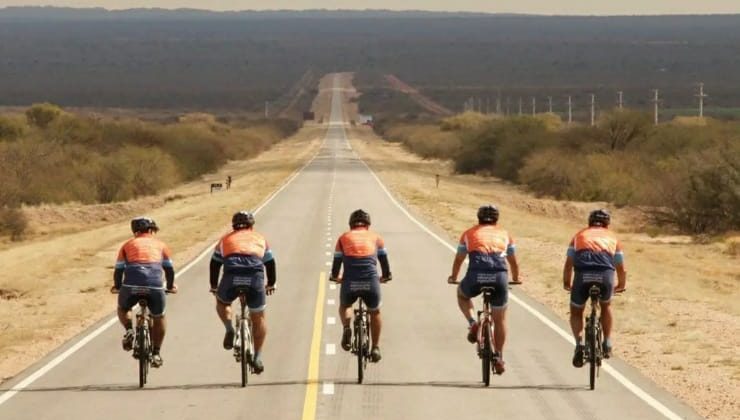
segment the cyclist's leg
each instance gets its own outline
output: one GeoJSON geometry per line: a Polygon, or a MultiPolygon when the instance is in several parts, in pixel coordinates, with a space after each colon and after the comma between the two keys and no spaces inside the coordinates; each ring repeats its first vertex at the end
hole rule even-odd
{"type": "Polygon", "coordinates": [[[496,290],[492,300],[494,328],[494,349],[499,355],[503,355],[503,348],[505,343],[507,330],[506,327],[506,312],[508,301],[508,272],[496,273],[496,279],[495,284],[496,290]]]}
{"type": "Polygon", "coordinates": [[[233,348],[234,335],[235,333],[232,321],[232,311],[231,304],[237,297],[237,292],[233,286],[233,281],[232,277],[228,275],[224,275],[219,283],[216,294],[216,311],[220,320],[223,324],[225,329],[225,334],[223,340],[223,348],[229,350],[233,348]]]}
{"type": "MultiPolygon", "coordinates": [[[[265,315],[266,301],[266,296],[264,287],[257,287],[255,288],[250,288],[247,294],[247,299],[246,303],[249,309],[249,315],[252,322],[252,331],[254,340],[255,358],[259,359],[267,332],[265,315]]],[[[262,279],[257,279],[256,283],[262,282],[262,279]]]]}
{"type": "Polygon", "coordinates": [[[608,269],[604,274],[604,278],[600,302],[601,312],[600,319],[602,327],[604,343],[603,343],[606,356],[609,357],[611,349],[611,334],[613,322],[613,316],[611,306],[610,304],[613,293],[614,283],[614,271],[608,269]]]}
{"type": "Polygon", "coordinates": [[[117,302],[117,313],[119,321],[126,330],[132,329],[132,308],[136,303],[136,298],[131,295],[130,288],[126,287],[122,287],[119,291],[117,302]]]}
{"type": "Polygon", "coordinates": [[[457,298],[458,306],[461,312],[471,326],[476,321],[474,305],[472,299],[480,294],[480,286],[477,281],[477,277],[475,273],[467,272],[457,289],[457,298]]]}
{"type": "Polygon", "coordinates": [[[380,285],[379,281],[374,281],[371,285],[371,289],[367,292],[362,294],[362,298],[367,306],[371,324],[371,335],[374,349],[379,347],[380,338],[382,327],[382,320],[380,310],[382,303],[380,285]]]}
{"type": "Polygon", "coordinates": [[[165,294],[164,290],[159,289],[157,290],[151,290],[149,295],[147,297],[148,306],[153,318],[152,335],[152,345],[154,354],[158,354],[163,342],[166,330],[165,308],[166,308],[165,294]]]}
{"type": "Polygon", "coordinates": [[[350,325],[352,317],[352,306],[358,297],[351,292],[349,283],[352,281],[345,277],[345,278],[340,287],[340,303],[338,307],[338,313],[343,329],[341,341],[341,345],[344,350],[348,352],[351,348],[352,332],[350,325]]]}
{"type": "Polygon", "coordinates": [[[577,346],[583,344],[583,332],[584,324],[583,315],[587,299],[588,299],[588,292],[583,282],[583,275],[577,271],[574,276],[574,280],[572,286],[570,296],[570,323],[572,332],[577,346]]]}

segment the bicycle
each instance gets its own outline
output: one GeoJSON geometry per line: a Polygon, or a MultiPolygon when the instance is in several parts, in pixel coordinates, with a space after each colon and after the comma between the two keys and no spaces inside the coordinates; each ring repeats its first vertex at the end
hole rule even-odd
{"type": "Polygon", "coordinates": [[[237,288],[240,304],[240,311],[235,318],[235,333],[233,349],[236,362],[241,364],[241,387],[247,386],[249,373],[254,373],[253,361],[254,351],[254,343],[252,331],[252,323],[251,319],[246,312],[246,295],[247,289],[243,288],[237,288]]]}
{"type": "Polygon", "coordinates": [[[370,333],[370,319],[366,308],[363,299],[360,297],[358,306],[354,311],[353,336],[351,352],[357,356],[357,364],[358,384],[362,384],[364,377],[364,372],[370,359],[371,340],[370,333]]]}
{"type": "Polygon", "coordinates": [[[146,299],[138,300],[139,310],[136,315],[136,324],[133,350],[133,357],[138,360],[139,374],[139,387],[143,388],[147,381],[147,377],[153,354],[152,349],[151,335],[150,333],[153,321],[146,299]]]}
{"type": "Polygon", "coordinates": [[[482,374],[482,380],[486,387],[490,385],[490,375],[492,371],[497,374],[500,374],[495,367],[499,361],[499,354],[494,350],[493,322],[491,305],[495,291],[495,287],[489,286],[481,288],[483,299],[483,309],[477,312],[477,320],[479,327],[477,333],[477,342],[476,349],[478,356],[481,360],[482,374]]]}

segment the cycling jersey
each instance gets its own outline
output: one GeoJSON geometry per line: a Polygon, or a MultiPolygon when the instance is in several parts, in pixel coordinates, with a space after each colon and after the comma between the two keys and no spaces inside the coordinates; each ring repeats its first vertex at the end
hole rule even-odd
{"type": "Polygon", "coordinates": [[[378,259],[381,259],[382,270],[385,277],[389,274],[387,267],[387,253],[384,246],[384,242],[381,236],[365,227],[357,227],[341,235],[336,243],[332,273],[334,277],[338,276],[340,265],[344,263],[344,280],[353,280],[378,279],[377,264],[378,259]]]}
{"type": "Polygon", "coordinates": [[[615,270],[615,266],[623,264],[624,260],[622,245],[613,232],[606,228],[598,226],[593,227],[589,227],[578,232],[571,241],[568,248],[567,255],[573,259],[574,269],[579,271],[615,270]]]}
{"type": "Polygon", "coordinates": [[[262,271],[264,263],[272,260],[273,256],[272,252],[265,238],[260,234],[250,229],[239,229],[228,234],[221,238],[214,250],[212,260],[223,264],[225,274],[246,274],[258,271],[262,271]]]}
{"type": "Polygon", "coordinates": [[[144,233],[126,241],[119,250],[115,267],[117,272],[123,271],[123,287],[134,287],[163,288],[162,275],[164,269],[173,269],[170,250],[165,244],[148,233],[144,233]]]}
{"type": "Polygon", "coordinates": [[[515,246],[514,241],[507,231],[496,225],[492,225],[480,224],[469,229],[461,235],[457,250],[458,254],[462,255],[467,253],[469,259],[468,266],[468,271],[508,271],[508,266],[505,258],[515,254],[515,246]]]}

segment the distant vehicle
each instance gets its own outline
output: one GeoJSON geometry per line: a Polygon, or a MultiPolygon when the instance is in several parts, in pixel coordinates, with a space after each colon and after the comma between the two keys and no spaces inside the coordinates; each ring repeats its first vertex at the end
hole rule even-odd
{"type": "Polygon", "coordinates": [[[315,120],[315,113],[311,111],[307,111],[303,112],[303,120],[306,121],[311,121],[315,120]]]}

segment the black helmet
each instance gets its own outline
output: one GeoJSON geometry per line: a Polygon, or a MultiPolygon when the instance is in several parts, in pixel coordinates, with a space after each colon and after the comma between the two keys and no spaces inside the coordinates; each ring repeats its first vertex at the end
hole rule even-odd
{"type": "Polygon", "coordinates": [[[478,208],[477,216],[479,224],[493,224],[497,223],[499,216],[499,211],[496,206],[490,205],[485,205],[478,208]]]}
{"type": "Polygon", "coordinates": [[[233,229],[237,229],[250,228],[254,225],[255,221],[254,216],[251,212],[245,211],[239,211],[233,215],[232,220],[232,225],[233,229]]]}
{"type": "Polygon", "coordinates": [[[589,226],[597,226],[608,227],[610,223],[610,213],[605,209],[598,209],[593,211],[589,214],[588,223],[589,226]]]}
{"type": "Polygon", "coordinates": [[[159,228],[156,223],[153,219],[145,216],[140,216],[142,217],[137,217],[131,220],[130,225],[133,233],[146,233],[150,231],[158,232],[159,228]]]}
{"type": "Polygon", "coordinates": [[[370,214],[361,209],[358,209],[351,213],[349,220],[349,225],[352,229],[357,226],[370,226],[371,223],[370,214]]]}

